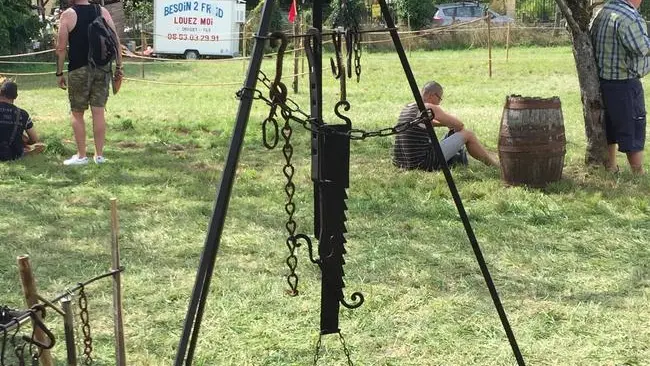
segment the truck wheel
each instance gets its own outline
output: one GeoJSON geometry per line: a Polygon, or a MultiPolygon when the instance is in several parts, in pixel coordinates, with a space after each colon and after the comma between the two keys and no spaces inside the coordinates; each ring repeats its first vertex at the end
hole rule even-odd
{"type": "Polygon", "coordinates": [[[197,51],[189,50],[185,52],[185,59],[190,60],[197,60],[199,56],[199,54],[197,51]]]}

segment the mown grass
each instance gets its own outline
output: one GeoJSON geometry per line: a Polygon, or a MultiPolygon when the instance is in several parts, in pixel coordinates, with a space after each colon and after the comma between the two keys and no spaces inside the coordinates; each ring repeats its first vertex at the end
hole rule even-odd
{"type": "MultiPolygon", "coordinates": [[[[0,239],[2,243],[0,304],[22,307],[15,256],[30,254],[42,295],[52,297],[67,287],[109,268],[109,197],[119,198],[124,276],[127,357],[130,365],[171,365],[175,353],[238,104],[234,96],[238,86],[206,88],[127,81],[108,106],[107,165],[65,168],[61,161],[74,151],[65,93],[55,88],[54,77],[20,77],[19,105],[29,110],[50,151],[42,156],[0,166],[0,239]]],[[[649,292],[650,179],[624,172],[618,177],[583,166],[585,143],[578,85],[570,48],[512,48],[508,63],[502,50],[494,51],[494,76],[488,79],[486,50],[413,52],[410,58],[418,82],[435,79],[446,86],[444,106],[457,115],[495,152],[505,95],[560,96],[568,135],[564,179],[543,191],[503,186],[498,172],[473,161],[453,174],[523,353],[529,365],[641,365],[650,364],[649,292]]],[[[441,173],[401,172],[390,164],[391,138],[352,143],[346,278],[346,292],[362,291],[367,301],[359,310],[341,312],[341,326],[356,365],[513,365],[514,359],[441,173]]],[[[284,199],[281,150],[267,151],[261,144],[260,122],[269,111],[257,102],[251,115],[195,360],[196,365],[302,365],[312,363],[319,322],[319,275],[302,248],[299,252],[300,297],[285,296],[286,255],[284,199]]],[[[393,125],[399,109],[412,98],[395,54],[364,54],[362,83],[349,83],[350,115],[356,128],[373,129],[393,125]]],[[[146,80],[191,84],[241,81],[244,68],[240,63],[146,64],[146,80]]],[[[113,365],[112,325],[108,282],[88,288],[96,365],[113,365]]],[[[309,234],[312,227],[309,133],[297,126],[294,137],[299,231],[309,234]]],[[[325,337],[321,365],[343,364],[344,355],[337,338],[325,337]]],[[[326,118],[332,122],[338,84],[329,77],[325,77],[326,118]]],[[[307,110],[306,79],[301,79],[301,92],[294,98],[307,110]]],[[[58,364],[65,365],[63,341],[54,349],[58,364]]],[[[126,66],[127,77],[140,78],[139,65],[126,66]]],[[[274,65],[269,58],[262,68],[271,75],[274,65]]],[[[50,320],[60,337],[63,327],[50,320]]]]}

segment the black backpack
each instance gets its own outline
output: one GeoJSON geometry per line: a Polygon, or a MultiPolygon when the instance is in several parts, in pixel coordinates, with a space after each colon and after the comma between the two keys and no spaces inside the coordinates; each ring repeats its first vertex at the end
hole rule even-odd
{"type": "Polygon", "coordinates": [[[101,8],[99,5],[95,5],[96,17],[88,26],[88,34],[89,46],[88,61],[90,66],[94,68],[104,66],[110,64],[116,57],[119,50],[119,46],[116,35],[112,28],[108,25],[102,14],[101,8]]]}
{"type": "Polygon", "coordinates": [[[20,110],[16,110],[16,120],[14,124],[13,130],[9,140],[7,141],[0,141],[0,161],[6,161],[13,160],[17,157],[14,150],[14,142],[15,142],[18,129],[20,122],[20,110]]]}

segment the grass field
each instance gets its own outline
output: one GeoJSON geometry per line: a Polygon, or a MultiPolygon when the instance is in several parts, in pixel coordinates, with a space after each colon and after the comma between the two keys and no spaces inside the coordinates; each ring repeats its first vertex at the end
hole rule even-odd
{"type": "MultiPolygon", "coordinates": [[[[170,365],[175,354],[237,108],[234,94],[240,86],[198,87],[126,81],[121,92],[109,101],[106,157],[110,162],[102,166],[64,167],[61,161],[74,152],[65,92],[55,88],[54,76],[17,78],[21,88],[17,104],[30,111],[40,134],[51,147],[46,155],[0,166],[0,305],[23,306],[15,259],[20,254],[30,254],[41,294],[49,299],[71,285],[105,271],[110,266],[109,198],[119,198],[123,263],[126,340],[129,365],[170,365]]],[[[444,107],[456,114],[495,152],[504,98],[510,94],[561,97],[567,135],[567,153],[563,180],[544,191],[504,187],[497,172],[477,162],[452,171],[527,364],[532,365],[650,365],[650,249],[650,178],[632,176],[622,156],[619,165],[627,167],[619,177],[583,166],[585,142],[578,85],[570,48],[516,48],[506,63],[504,50],[494,50],[494,76],[488,79],[486,50],[414,52],[410,59],[419,83],[435,78],[446,87],[444,107]]],[[[346,292],[363,291],[367,301],[360,309],[341,311],[341,327],[356,365],[511,365],[516,364],[441,173],[403,172],[391,166],[391,137],[352,143],[346,278],[346,292]]],[[[281,150],[267,151],[261,144],[260,122],[269,111],[257,102],[251,115],[195,360],[195,365],[303,365],[312,363],[318,332],[320,294],[318,270],[309,261],[305,249],[299,249],[300,297],[292,298],[284,295],[287,256],[281,150]]],[[[396,54],[364,54],[362,83],[349,83],[350,115],[356,128],[375,129],[393,125],[402,105],[412,100],[396,54]]],[[[240,62],[146,65],[146,80],[188,84],[241,82],[244,68],[240,62]]],[[[109,282],[88,288],[96,365],[114,365],[109,282]]],[[[312,235],[309,133],[296,125],[295,144],[298,231],[312,235]]],[[[343,365],[344,355],[336,336],[324,337],[320,365],[343,365]]],[[[325,84],[326,118],[332,121],[338,86],[326,71],[325,84]]],[[[61,325],[51,321],[61,341],[54,351],[58,366],[66,364],[61,325]]],[[[296,100],[308,110],[305,77],[296,100]]],[[[139,65],[126,65],[127,77],[140,78],[139,65]]],[[[271,75],[274,65],[269,58],[262,67],[271,75]]],[[[51,71],[32,68],[22,71],[51,71]]]]}

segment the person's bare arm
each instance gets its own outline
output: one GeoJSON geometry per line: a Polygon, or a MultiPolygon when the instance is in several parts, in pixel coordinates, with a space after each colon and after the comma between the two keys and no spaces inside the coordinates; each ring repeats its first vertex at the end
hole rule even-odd
{"type": "Polygon", "coordinates": [[[65,77],[63,74],[63,68],[64,68],[69,38],[69,33],[73,24],[76,23],[76,14],[73,9],[68,9],[61,14],[56,47],[57,61],[56,72],[58,76],[58,86],[63,89],[67,88],[65,77]]]}
{"type": "Polygon", "coordinates": [[[456,117],[452,115],[447,113],[438,105],[428,104],[427,102],[426,107],[432,109],[435,115],[433,123],[435,127],[440,126],[445,126],[454,130],[455,131],[460,131],[464,128],[464,124],[456,117]],[[435,125],[437,121],[438,125],[435,125]]]}
{"type": "Polygon", "coordinates": [[[33,144],[39,142],[37,132],[36,134],[35,128],[31,128],[25,131],[26,132],[29,139],[28,142],[29,144],[33,144]]]}
{"type": "Polygon", "coordinates": [[[106,8],[102,8],[102,15],[111,29],[112,29],[115,35],[115,40],[117,44],[118,51],[116,57],[116,69],[116,75],[119,70],[121,75],[122,61],[122,49],[121,44],[117,30],[111,15],[106,8]]]}

